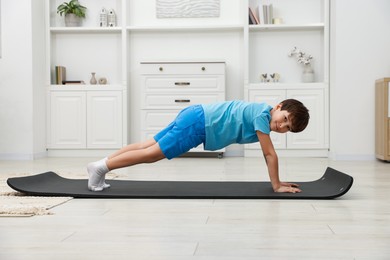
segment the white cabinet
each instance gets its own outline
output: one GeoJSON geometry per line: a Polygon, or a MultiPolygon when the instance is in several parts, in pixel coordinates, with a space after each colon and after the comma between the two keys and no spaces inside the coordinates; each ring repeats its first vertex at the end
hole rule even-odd
{"type": "Polygon", "coordinates": [[[52,149],[58,155],[69,155],[69,150],[78,149],[80,153],[93,156],[99,154],[99,150],[106,149],[119,149],[127,142],[127,60],[126,31],[121,29],[126,27],[126,17],[121,14],[126,7],[126,0],[109,0],[102,2],[98,2],[91,0],[84,0],[81,4],[87,7],[87,14],[80,27],[66,27],[64,23],[64,17],[59,16],[56,12],[57,6],[64,2],[59,0],[46,0],[46,44],[47,48],[46,57],[47,117],[47,146],[50,155],[52,149]],[[117,27],[99,27],[99,11],[103,7],[115,10],[117,18],[117,27]],[[81,81],[86,84],[70,85],[57,84],[55,66],[61,66],[66,68],[66,81],[81,81]],[[90,84],[92,72],[96,73],[97,85],[90,84]],[[106,77],[107,84],[98,81],[106,77]]]}
{"type": "MultiPolygon", "coordinates": [[[[259,24],[248,25],[248,30],[244,30],[245,62],[244,96],[246,100],[256,102],[265,102],[272,106],[288,98],[293,98],[299,100],[309,109],[310,115],[309,125],[303,132],[282,134],[272,132],[271,137],[275,149],[288,156],[327,156],[329,145],[329,94],[329,0],[276,0],[266,1],[248,0],[247,5],[258,14],[259,5],[272,4],[274,18],[278,18],[283,23],[273,24],[265,24],[261,20],[259,24]],[[289,57],[289,53],[295,46],[302,51],[313,56],[310,66],[314,71],[314,82],[303,82],[302,74],[305,69],[304,65],[297,62],[296,57],[289,57]],[[280,74],[280,79],[276,82],[269,76],[275,73],[280,74]],[[261,74],[267,74],[267,80],[261,78],[261,74]]],[[[259,156],[260,144],[255,144],[245,145],[245,156],[259,156]]]]}
{"type": "MultiPolygon", "coordinates": [[[[158,132],[167,126],[177,115],[181,110],[190,105],[211,103],[225,100],[225,62],[141,62],[141,68],[142,82],[143,82],[141,94],[141,135],[144,140],[152,137],[158,132]]],[[[193,152],[202,152],[204,147],[198,147],[191,150],[193,152]]],[[[223,148],[217,152],[224,152],[223,148]]]]}
{"type": "Polygon", "coordinates": [[[103,149],[118,148],[122,147],[122,132],[123,128],[122,121],[122,91],[65,91],[51,90],[49,94],[48,127],[49,131],[48,148],[53,149],[103,149]]]}
{"type": "MultiPolygon", "coordinates": [[[[272,106],[274,106],[285,99],[293,98],[299,100],[304,103],[309,110],[310,116],[310,120],[308,126],[303,132],[297,133],[291,133],[283,134],[271,132],[271,138],[276,149],[327,149],[327,140],[326,136],[327,132],[326,125],[326,106],[324,102],[327,96],[326,89],[322,87],[317,88],[313,87],[307,89],[305,84],[302,88],[297,85],[287,89],[284,87],[280,89],[260,89],[256,88],[248,90],[248,99],[252,102],[264,102],[272,106]]],[[[259,150],[261,146],[258,144],[251,144],[246,145],[246,149],[259,150]]]]}
{"type": "Polygon", "coordinates": [[[86,147],[86,97],[85,93],[79,92],[57,92],[51,92],[49,100],[50,101],[48,117],[48,129],[49,131],[48,148],[74,148],[78,149],[86,147]]]}
{"type": "Polygon", "coordinates": [[[296,56],[290,57],[288,55],[293,48],[296,47],[303,52],[313,57],[309,66],[314,70],[314,82],[318,82],[329,83],[329,0],[272,0],[268,1],[248,0],[248,6],[257,11],[264,4],[272,5],[274,18],[282,19],[282,23],[278,24],[265,24],[260,21],[260,24],[252,25],[248,25],[248,29],[244,33],[246,55],[247,59],[246,66],[247,66],[245,78],[247,84],[256,84],[261,82],[260,74],[267,74],[267,80],[272,81],[271,74],[278,73],[280,76],[279,82],[284,84],[299,83],[303,81],[302,76],[305,65],[298,63],[296,56]]]}
{"type": "Polygon", "coordinates": [[[122,145],[122,93],[119,91],[92,91],[87,93],[87,148],[120,148],[122,145]]]}
{"type": "Polygon", "coordinates": [[[120,147],[127,143],[128,138],[138,141],[138,133],[143,139],[149,138],[172,121],[180,110],[188,105],[225,100],[225,83],[229,87],[229,99],[250,99],[256,89],[261,92],[266,90],[275,91],[272,95],[259,95],[259,101],[268,102],[280,101],[295,91],[300,92],[296,97],[310,107],[312,116],[310,126],[304,133],[283,138],[272,134],[275,147],[282,150],[328,150],[328,132],[329,52],[329,0],[243,0],[221,1],[219,17],[211,18],[160,19],[156,17],[156,0],[150,0],[83,0],[82,4],[89,9],[81,27],[65,27],[63,18],[56,13],[56,8],[63,0],[46,0],[46,86],[48,90],[48,113],[48,149],[83,149],[96,150],[117,147],[117,136],[122,136],[120,147]],[[273,16],[282,20],[282,24],[248,24],[248,6],[256,10],[259,4],[273,4],[273,16]],[[314,57],[312,64],[315,76],[313,83],[302,83],[303,66],[287,55],[295,46],[314,57]],[[115,10],[117,17],[117,27],[99,27],[99,12],[102,7],[115,10]],[[67,80],[83,80],[87,85],[73,86],[56,85],[55,66],[65,66],[67,80]],[[265,73],[269,76],[274,73],[280,74],[279,83],[261,82],[260,75],[265,73]],[[92,71],[98,79],[104,76],[108,81],[107,85],[89,85],[92,71]],[[96,99],[90,100],[91,91],[102,91],[96,99]],[[110,92],[119,91],[122,96],[121,102],[110,92]],[[109,114],[121,106],[122,113],[109,114]],[[52,116],[61,114],[65,115],[72,114],[75,118],[70,119],[65,116],[52,116]],[[128,118],[135,120],[128,128],[128,118]],[[226,61],[227,69],[225,82],[225,63],[216,61],[226,61]],[[322,98],[313,94],[322,91],[322,98]],[[156,60],[164,60],[167,62],[152,62],[156,60]],[[132,101],[129,110],[128,99],[132,101]],[[118,128],[108,128],[114,124],[118,128]],[[73,130],[67,127],[73,124],[73,130]],[[86,107],[82,111],[78,107],[86,107]]]}

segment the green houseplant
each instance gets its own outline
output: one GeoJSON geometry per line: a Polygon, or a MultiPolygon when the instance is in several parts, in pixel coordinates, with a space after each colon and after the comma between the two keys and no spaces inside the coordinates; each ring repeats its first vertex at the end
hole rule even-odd
{"type": "Polygon", "coordinates": [[[86,10],[87,8],[79,3],[78,0],[70,0],[69,2],[65,2],[61,4],[57,7],[57,13],[61,15],[60,16],[64,15],[65,17],[65,25],[68,26],[80,26],[81,24],[81,18],[85,18],[86,10]]]}

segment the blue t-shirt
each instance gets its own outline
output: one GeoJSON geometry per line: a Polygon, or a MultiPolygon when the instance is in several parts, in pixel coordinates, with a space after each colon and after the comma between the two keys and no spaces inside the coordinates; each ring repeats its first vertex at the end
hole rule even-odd
{"type": "Polygon", "coordinates": [[[243,144],[257,142],[258,138],[256,132],[257,130],[269,135],[270,131],[270,122],[271,118],[270,111],[272,107],[264,103],[252,103],[241,101],[227,101],[225,102],[202,105],[205,116],[205,133],[206,137],[204,149],[209,150],[217,150],[234,143],[243,144]]]}

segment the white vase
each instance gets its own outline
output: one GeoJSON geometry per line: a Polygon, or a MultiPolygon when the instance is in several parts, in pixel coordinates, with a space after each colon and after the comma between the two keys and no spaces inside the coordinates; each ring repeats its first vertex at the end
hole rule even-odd
{"type": "Polygon", "coordinates": [[[81,18],[72,13],[70,13],[65,15],[65,25],[68,27],[76,27],[81,26],[81,18]]]}
{"type": "Polygon", "coordinates": [[[92,72],[91,75],[90,84],[92,85],[96,85],[97,84],[97,80],[95,76],[95,72],[92,72]]]}
{"type": "Polygon", "coordinates": [[[314,82],[315,78],[314,71],[311,67],[312,66],[305,66],[302,74],[302,82],[306,83],[313,82],[314,82]]]}

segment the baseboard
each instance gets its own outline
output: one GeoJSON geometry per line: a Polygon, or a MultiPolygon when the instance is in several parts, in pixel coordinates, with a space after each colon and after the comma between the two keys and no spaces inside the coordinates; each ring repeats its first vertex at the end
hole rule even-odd
{"type": "Polygon", "coordinates": [[[47,157],[47,153],[46,152],[42,152],[40,153],[31,154],[15,153],[4,153],[0,154],[0,160],[20,161],[29,161],[47,157]]]}
{"type": "MultiPolygon", "coordinates": [[[[280,157],[322,157],[326,158],[329,157],[329,152],[327,149],[309,150],[305,150],[307,149],[303,150],[276,150],[277,155],[280,157]]],[[[245,157],[263,157],[263,153],[260,149],[256,149],[250,150],[252,149],[247,149],[243,152],[245,152],[245,157]]]]}
{"type": "Polygon", "coordinates": [[[117,149],[87,149],[49,149],[47,153],[47,157],[105,157],[117,151],[117,149]]]}
{"type": "Polygon", "coordinates": [[[344,161],[371,161],[376,160],[375,154],[337,154],[330,152],[330,154],[329,158],[333,160],[344,161]]]}

